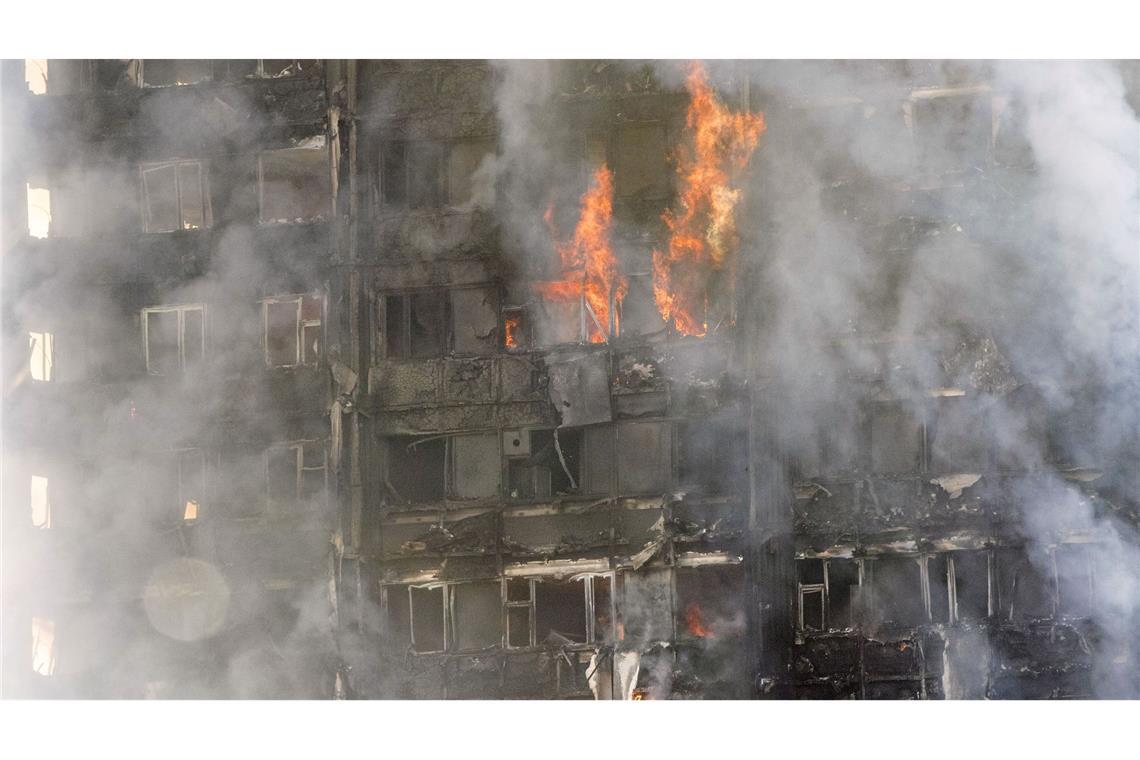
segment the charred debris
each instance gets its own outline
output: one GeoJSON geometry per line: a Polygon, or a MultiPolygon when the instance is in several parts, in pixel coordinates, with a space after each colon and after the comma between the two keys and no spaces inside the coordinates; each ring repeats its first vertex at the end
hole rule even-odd
{"type": "MultiPolygon", "coordinates": [[[[704,68],[624,62],[533,64],[550,81],[544,116],[512,101],[510,68],[478,61],[49,61],[4,61],[4,680],[11,695],[58,697],[555,698],[963,698],[1136,696],[1136,618],[1112,565],[1136,554],[1135,430],[1105,446],[1099,425],[1127,390],[1092,376],[1068,389],[1037,382],[1003,328],[951,317],[899,335],[900,262],[968,233],[979,204],[1012,194],[1035,168],[1010,124],[1019,112],[992,70],[905,62],[835,64],[854,82],[889,82],[870,94],[853,90],[796,97],[772,85],[761,62],[704,68]],[[763,175],[797,131],[819,128],[818,114],[883,123],[910,157],[889,181],[842,157],[828,158],[817,201],[845,222],[878,268],[867,314],[779,349],[769,275],[780,208],[765,205],[795,181],[763,175]],[[527,154],[530,123],[550,133],[545,151],[527,154]],[[1017,446],[996,419],[1018,420],[1017,446]],[[948,129],[954,152],[937,150],[948,129]]],[[[833,308],[823,288],[809,302],[812,314],[833,308]]],[[[1123,70],[1135,105],[1136,74],[1123,70]]]]}

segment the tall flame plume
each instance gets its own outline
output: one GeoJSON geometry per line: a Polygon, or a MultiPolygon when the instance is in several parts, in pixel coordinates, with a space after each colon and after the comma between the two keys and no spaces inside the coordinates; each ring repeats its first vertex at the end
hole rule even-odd
{"type": "Polygon", "coordinates": [[[561,262],[562,276],[559,280],[537,283],[533,286],[547,301],[558,302],[582,301],[590,316],[586,320],[588,341],[595,343],[605,342],[615,331],[615,322],[612,308],[620,304],[628,289],[628,280],[620,273],[611,243],[613,196],[613,174],[604,164],[594,172],[590,186],[581,198],[580,215],[571,238],[560,244],[552,220],[552,208],[548,208],[545,217],[561,262]]]}
{"type": "Polygon", "coordinates": [[[667,209],[661,216],[671,234],[665,251],[653,251],[653,280],[655,300],[662,317],[684,335],[704,335],[707,330],[705,303],[706,293],[712,271],[727,269],[732,274],[730,255],[736,246],[735,208],[740,198],[740,190],[732,185],[733,178],[746,166],[766,127],[763,114],[749,112],[733,113],[719,101],[709,85],[702,64],[693,63],[686,81],[690,101],[686,118],[687,142],[679,147],[676,156],[681,189],[676,209],[667,209]]]}

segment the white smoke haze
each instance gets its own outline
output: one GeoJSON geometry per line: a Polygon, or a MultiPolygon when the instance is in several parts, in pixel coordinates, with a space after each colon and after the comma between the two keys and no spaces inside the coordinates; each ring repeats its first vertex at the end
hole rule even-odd
{"type": "MultiPolygon", "coordinates": [[[[960,343],[995,347],[1012,380],[973,394],[986,409],[986,435],[1008,468],[1039,476],[1017,493],[1025,542],[1046,548],[1075,526],[1097,535],[1094,561],[1098,604],[1092,614],[1106,639],[1094,664],[1097,696],[1134,695],[1140,613],[1140,552],[1135,531],[1071,481],[1051,473],[1059,447],[1066,463],[1104,470],[1094,487],[1110,501],[1135,500],[1140,412],[1140,127],[1117,62],[938,62],[718,61],[708,63],[709,76],[727,102],[765,112],[768,127],[751,162],[738,212],[741,316],[753,368],[781,402],[775,435],[793,457],[807,456],[825,438],[851,456],[857,453],[851,383],[872,376],[890,398],[920,398],[933,387],[970,385],[971,362],[947,370],[946,356],[960,343]],[[910,93],[943,82],[985,83],[1007,99],[1002,137],[1023,144],[1032,172],[979,167],[955,124],[926,124],[925,160],[963,168],[956,194],[924,189],[905,127],[926,101],[910,93]],[[882,238],[867,234],[902,220],[914,220],[915,241],[903,255],[883,252],[882,238]],[[1089,407],[1095,408],[1053,441],[1043,436],[1044,420],[1089,407]]],[[[233,408],[235,392],[263,367],[259,297],[327,288],[332,276],[301,254],[255,255],[255,230],[241,216],[257,206],[255,147],[234,143],[231,155],[212,157],[209,171],[228,176],[233,196],[212,198],[216,252],[205,271],[183,245],[183,265],[198,276],[165,285],[144,284],[129,269],[145,265],[145,250],[126,256],[110,235],[138,221],[132,203],[137,192],[134,167],[103,157],[61,158],[61,169],[104,191],[89,220],[107,225],[74,267],[64,260],[18,276],[30,285],[4,305],[7,321],[85,336],[73,345],[90,375],[123,380],[111,396],[100,389],[84,404],[37,409],[43,428],[57,430],[61,450],[89,452],[84,471],[58,477],[71,502],[91,506],[78,520],[95,552],[82,558],[62,556],[60,573],[84,578],[89,595],[133,610],[138,619],[88,618],[67,633],[60,673],[79,673],[84,695],[143,696],[134,677],[171,657],[197,657],[178,647],[129,640],[143,615],[137,568],[183,554],[212,562],[229,585],[222,639],[232,656],[200,662],[200,683],[155,685],[158,696],[325,697],[346,661],[361,692],[399,696],[368,640],[384,629],[379,609],[366,605],[362,635],[337,636],[327,585],[304,586],[282,610],[264,602],[264,591],[252,578],[277,556],[306,560],[325,574],[335,510],[298,521],[287,545],[249,546],[247,565],[219,566],[236,554],[210,542],[243,540],[167,527],[156,545],[153,495],[163,490],[162,473],[142,464],[154,452],[194,446],[221,453],[213,465],[235,494],[265,493],[261,446],[310,436],[285,413],[248,419],[251,409],[233,408]],[[137,313],[149,305],[207,303],[211,368],[186,383],[156,385],[142,366],[137,313]],[[241,440],[229,440],[215,419],[243,419],[254,428],[241,440]],[[83,315],[82,325],[58,324],[48,305],[64,303],[83,315]],[[117,662],[95,661],[116,638],[124,642],[117,662]],[[318,662],[294,663],[298,651],[321,649],[318,662]],[[89,287],[91,272],[102,272],[114,287],[89,287]],[[282,675],[304,671],[302,683],[282,675]]],[[[494,204],[519,303],[528,297],[522,282],[549,274],[554,248],[542,215],[550,205],[572,207],[585,188],[583,139],[567,89],[580,62],[510,61],[491,63],[498,152],[476,172],[476,205],[494,204]]],[[[620,258],[644,271],[658,218],[641,227],[621,219],[620,258]]],[[[616,73],[649,70],[663,89],[683,90],[684,61],[610,63],[616,73]]],[[[179,111],[159,112],[159,144],[193,145],[179,111]]],[[[627,614],[661,617],[655,602],[633,596],[627,614]]],[[[645,666],[661,684],[671,680],[664,656],[645,666]]],[[[242,134],[280,131],[279,124],[245,125],[242,134]]],[[[50,452],[26,452],[28,460],[50,466],[50,452]]],[[[657,630],[641,644],[667,638],[657,630]]]]}

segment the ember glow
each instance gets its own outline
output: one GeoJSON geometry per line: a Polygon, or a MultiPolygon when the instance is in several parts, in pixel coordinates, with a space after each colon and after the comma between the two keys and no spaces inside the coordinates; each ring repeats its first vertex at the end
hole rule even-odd
{"type": "Polygon", "coordinates": [[[509,350],[514,350],[518,348],[518,330],[520,326],[520,317],[516,314],[510,315],[504,317],[504,335],[505,347],[509,350]]]}
{"type": "Polygon", "coordinates": [[[710,636],[712,632],[705,622],[703,616],[702,610],[697,602],[692,602],[686,606],[684,614],[685,623],[688,631],[690,634],[700,638],[706,638],[710,636]]]}
{"type": "Polygon", "coordinates": [[[730,256],[736,243],[734,209],[740,198],[740,190],[732,185],[733,176],[745,168],[766,127],[762,113],[732,113],[720,102],[707,82],[703,66],[695,63],[685,83],[691,97],[685,121],[688,139],[677,151],[677,171],[681,181],[680,197],[676,208],[666,210],[662,217],[670,232],[667,250],[653,252],[653,279],[655,299],[662,317],[684,335],[704,335],[707,330],[705,314],[706,290],[712,271],[731,268],[730,256]]]}
{"type": "Polygon", "coordinates": [[[611,243],[613,187],[612,173],[604,163],[594,174],[589,189],[582,195],[580,214],[572,238],[559,244],[552,220],[552,209],[547,210],[545,217],[561,261],[562,276],[559,280],[537,283],[533,286],[547,300],[553,302],[582,301],[587,312],[586,327],[589,342],[602,343],[617,330],[611,317],[613,310],[620,303],[628,289],[628,281],[619,271],[611,243]]]}

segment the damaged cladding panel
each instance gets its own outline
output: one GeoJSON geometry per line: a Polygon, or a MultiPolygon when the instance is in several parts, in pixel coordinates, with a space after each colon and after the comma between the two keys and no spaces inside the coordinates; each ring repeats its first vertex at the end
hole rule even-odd
{"type": "Polygon", "coordinates": [[[795,96],[772,88],[772,63],[723,61],[682,66],[638,61],[494,62],[471,60],[31,60],[0,63],[15,88],[2,213],[17,224],[5,261],[10,370],[3,433],[34,456],[4,458],[2,480],[17,518],[3,534],[36,571],[3,602],[19,636],[1,675],[15,697],[336,698],[961,698],[1137,696],[1135,642],[1120,618],[1133,589],[1136,530],[1134,404],[1120,403],[1134,365],[1118,363],[1116,338],[1075,348],[1073,336],[1117,335],[1081,311],[1136,315],[1136,289],[1104,288],[1100,257],[1070,255],[1114,246],[1058,215],[1044,239],[1027,210],[1091,206],[1036,132],[1068,98],[1058,81],[1106,103],[1096,145],[1113,144],[1112,122],[1133,142],[1140,69],[1135,63],[1080,62],[1065,77],[1033,76],[1049,97],[1025,98],[1011,68],[939,61],[794,63],[795,96]],[[1001,299],[1012,271],[1048,298],[1001,299]]]}

